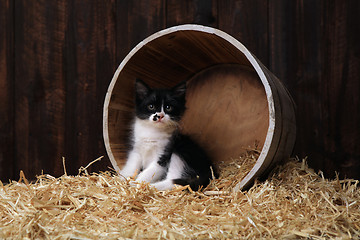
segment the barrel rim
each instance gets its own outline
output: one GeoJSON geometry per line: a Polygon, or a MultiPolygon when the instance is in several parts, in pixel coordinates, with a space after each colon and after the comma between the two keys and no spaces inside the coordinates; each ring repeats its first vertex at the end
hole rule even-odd
{"type": "Polygon", "coordinates": [[[275,115],[276,115],[272,90],[270,85],[258,61],[246,47],[236,39],[230,35],[218,29],[210,27],[194,24],[185,24],[164,29],[153,34],[146,38],[135,46],[126,56],[117,68],[109,85],[105,98],[103,110],[103,136],[106,150],[109,158],[116,172],[120,173],[120,169],[113,155],[110,144],[108,124],[108,110],[113,90],[120,73],[124,67],[132,57],[133,55],[150,42],[156,39],[175,32],[182,31],[194,31],[203,32],[209,34],[213,34],[227,41],[239,50],[247,59],[255,70],[261,81],[264,87],[268,103],[269,119],[269,125],[264,144],[257,160],[253,167],[241,181],[237,187],[241,189],[255,178],[257,173],[260,169],[269,153],[275,131],[275,115]]]}

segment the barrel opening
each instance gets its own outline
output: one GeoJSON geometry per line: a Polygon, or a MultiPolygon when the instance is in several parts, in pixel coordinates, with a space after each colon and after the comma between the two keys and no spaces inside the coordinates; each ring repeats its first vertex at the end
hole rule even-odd
{"type": "Polygon", "coordinates": [[[262,173],[261,165],[270,165],[277,151],[272,149],[273,139],[279,143],[280,136],[274,134],[275,126],[275,112],[273,94],[270,84],[267,79],[270,73],[264,73],[262,64],[239,42],[227,34],[216,29],[195,25],[181,25],[158,32],[138,44],[124,59],[115,73],[108,90],[104,105],[104,139],[106,148],[115,170],[119,170],[125,162],[128,145],[129,130],[133,117],[134,82],[136,78],[140,78],[147,82],[151,87],[171,87],[184,80],[188,80],[187,99],[187,110],[182,121],[182,131],[192,136],[206,149],[216,164],[235,158],[245,151],[247,147],[257,144],[261,151],[258,161],[248,175],[246,181],[240,186],[241,188],[252,181],[256,175],[262,173]],[[272,160],[265,161],[266,157],[272,160]]]}

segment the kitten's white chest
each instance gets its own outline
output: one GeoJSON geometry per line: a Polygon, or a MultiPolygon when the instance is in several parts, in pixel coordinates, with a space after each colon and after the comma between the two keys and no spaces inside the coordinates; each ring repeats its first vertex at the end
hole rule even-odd
{"type": "Polygon", "coordinates": [[[145,169],[151,162],[158,160],[161,155],[162,155],[171,135],[168,133],[160,131],[156,128],[151,127],[144,122],[137,120],[134,126],[134,142],[133,151],[134,151],[141,156],[142,164],[145,169]]]}

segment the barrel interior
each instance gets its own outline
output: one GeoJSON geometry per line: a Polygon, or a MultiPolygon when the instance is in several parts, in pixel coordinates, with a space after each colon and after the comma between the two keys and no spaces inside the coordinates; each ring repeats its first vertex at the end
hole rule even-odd
{"type": "Polygon", "coordinates": [[[187,110],[182,121],[182,131],[190,135],[200,143],[208,152],[215,164],[221,161],[227,161],[242,154],[248,146],[252,146],[257,142],[260,150],[264,143],[268,129],[269,119],[269,114],[266,94],[263,86],[257,74],[250,63],[242,52],[229,42],[214,34],[198,31],[184,30],[170,33],[152,40],[133,53],[122,68],[114,85],[108,107],[108,131],[109,143],[113,157],[120,168],[125,163],[131,124],[134,114],[134,82],[136,78],[140,78],[147,82],[151,87],[171,87],[184,80],[188,80],[187,101],[187,110]]]}
{"type": "Polygon", "coordinates": [[[183,132],[190,135],[206,149],[215,162],[226,162],[238,157],[244,153],[249,148],[253,149],[256,145],[261,150],[266,137],[268,126],[268,112],[267,101],[264,89],[255,72],[250,68],[245,66],[222,64],[202,71],[189,80],[187,95],[187,110],[182,120],[183,132]]]}

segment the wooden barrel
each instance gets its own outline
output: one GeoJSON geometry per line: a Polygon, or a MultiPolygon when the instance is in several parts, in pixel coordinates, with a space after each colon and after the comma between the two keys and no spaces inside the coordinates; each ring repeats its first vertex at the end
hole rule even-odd
{"type": "Polygon", "coordinates": [[[134,116],[134,82],[136,78],[140,78],[147,82],[151,87],[171,87],[184,80],[188,80],[187,87],[187,110],[182,121],[182,131],[190,135],[205,148],[214,161],[215,166],[219,163],[235,158],[242,154],[248,146],[253,146],[256,141],[262,151],[254,166],[236,187],[237,190],[249,187],[253,183],[254,179],[268,172],[278,162],[291,154],[295,140],[296,131],[294,105],[291,97],[281,82],[250,52],[238,41],[231,36],[217,29],[196,25],[180,25],[157,32],[141,42],[126,56],[117,69],[109,86],[104,103],[103,128],[104,141],[109,158],[115,170],[119,172],[126,160],[131,123],[134,116]]]}

